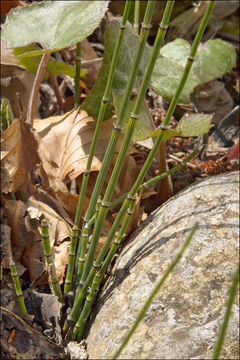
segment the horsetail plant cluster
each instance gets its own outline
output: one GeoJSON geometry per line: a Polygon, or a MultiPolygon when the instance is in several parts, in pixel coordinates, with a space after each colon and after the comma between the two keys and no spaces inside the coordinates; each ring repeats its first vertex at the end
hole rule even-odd
{"type": "MultiPolygon", "coordinates": [[[[171,101],[160,131],[157,135],[152,148],[134,184],[129,192],[112,201],[112,195],[120,175],[136,126],[144,99],[160,49],[163,44],[168,27],[175,1],[167,0],[163,15],[151,52],[125,132],[121,147],[116,159],[110,179],[102,199],[100,195],[121,133],[126,115],[128,104],[132,94],[150,30],[156,0],[148,0],[141,28],[139,24],[140,1],[134,1],[134,31],[139,34],[138,43],[129,77],[126,86],[113,126],[112,132],[92,194],[87,210],[83,215],[83,207],[93,159],[101,127],[106,114],[107,106],[111,104],[113,80],[126,27],[133,1],[126,0],[117,38],[111,62],[107,81],[100,107],[88,158],[82,181],[74,223],[71,231],[67,270],[63,289],[63,293],[57,278],[49,236],[47,219],[41,221],[41,235],[47,269],[49,273],[52,290],[62,304],[72,291],[74,295],[73,304],[63,325],[62,331],[65,338],[80,341],[95,298],[107,269],[125,234],[135,209],[137,195],[140,191],[165,178],[178,170],[198,154],[199,150],[195,150],[180,163],[171,169],[145,182],[144,179],[161,144],[166,139],[169,123],[178,103],[180,95],[185,85],[195,59],[196,53],[214,6],[215,0],[209,0],[206,9],[192,45],[190,53],[186,60],[186,64],[174,96],[171,101]],[[122,204],[105,241],[97,257],[96,252],[102,228],[109,209],[121,203],[122,204]],[[91,239],[89,249],[87,247],[91,234],[91,239]]],[[[113,359],[117,358],[145,313],[153,298],[183,254],[197,228],[197,224],[195,224],[177,256],[154,289],[139,315],[135,323],[118,351],[114,354],[113,359]]],[[[15,265],[11,258],[10,267],[19,304],[22,314],[26,314],[26,310],[20,284],[15,265]]],[[[79,92],[81,43],[78,42],[76,52],[75,109],[79,109],[79,92]]]]}

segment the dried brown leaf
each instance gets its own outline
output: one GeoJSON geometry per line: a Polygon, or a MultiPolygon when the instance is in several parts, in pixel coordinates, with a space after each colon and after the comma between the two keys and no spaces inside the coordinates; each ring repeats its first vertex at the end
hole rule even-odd
{"type": "MultiPolygon", "coordinates": [[[[40,175],[43,184],[47,191],[52,194],[73,217],[77,206],[78,196],[69,193],[64,183],[77,178],[77,184],[81,186],[81,180],[80,176],[85,170],[91,144],[96,123],[85,111],[80,110],[80,112],[72,111],[62,116],[57,116],[42,120],[36,118],[34,122],[34,127],[38,134],[39,150],[39,155],[42,161],[42,166],[40,170],[40,175]]],[[[86,195],[83,212],[86,210],[91,193],[96,180],[97,173],[101,166],[103,158],[105,154],[112,130],[113,119],[109,119],[103,123],[97,144],[91,167],[91,174],[86,195]]],[[[125,171],[120,175],[119,181],[113,196],[114,199],[125,192],[129,191],[139,171],[135,160],[128,155],[124,167],[125,171]]],[[[110,177],[113,167],[109,170],[103,191],[105,189],[110,177]]],[[[120,148],[123,136],[121,135],[116,148],[116,155],[120,148]]],[[[114,165],[115,157],[112,161],[114,165]]]]}
{"type": "Polygon", "coordinates": [[[53,247],[54,261],[56,269],[56,272],[60,285],[61,283],[62,285],[65,274],[66,266],[68,262],[68,255],[70,242],[68,241],[64,241],[64,242],[58,245],[53,247]]]}
{"type": "MultiPolygon", "coordinates": [[[[30,220],[34,220],[38,219],[43,215],[48,220],[49,228],[49,233],[51,246],[59,244],[65,239],[70,236],[71,232],[71,226],[59,215],[48,205],[40,201],[36,200],[34,196],[31,196],[26,204],[27,208],[27,220],[25,220],[25,223],[30,220]]],[[[34,230],[31,228],[32,232],[34,230]]],[[[40,221],[39,224],[40,226],[40,221]]]]}
{"type": "Polygon", "coordinates": [[[2,256],[1,263],[4,269],[9,267],[9,258],[12,257],[11,244],[11,239],[10,241],[11,235],[11,229],[9,225],[5,224],[1,224],[1,254],[2,256]]]}
{"type": "Polygon", "coordinates": [[[14,119],[9,128],[2,132],[1,137],[1,173],[2,191],[6,193],[9,192],[15,192],[20,189],[29,193],[31,193],[33,190],[30,178],[30,174],[40,160],[37,151],[37,143],[33,135],[33,131],[29,125],[24,123],[18,119],[14,119]]]}
{"type": "MultiPolygon", "coordinates": [[[[96,123],[94,119],[88,116],[88,114],[82,110],[80,112],[76,111],[72,111],[62,116],[51,117],[43,120],[37,119],[34,120],[34,126],[39,136],[39,156],[41,157],[44,167],[47,160],[53,167],[60,169],[59,170],[59,175],[60,179],[66,182],[71,181],[83,173],[85,169],[90,148],[96,123]]],[[[112,130],[112,124],[113,120],[109,119],[103,123],[100,133],[92,163],[91,171],[99,171],[103,157],[105,153],[112,130]]],[[[122,136],[121,136],[117,146],[116,152],[118,152],[121,144],[122,136]]]]}
{"type": "Polygon", "coordinates": [[[27,205],[20,200],[18,201],[12,200],[8,200],[3,202],[4,210],[7,217],[8,224],[11,228],[11,237],[12,245],[16,248],[22,249],[27,247],[32,246],[33,242],[39,238],[33,232],[28,230],[25,223],[25,217],[27,209],[27,205]]]}

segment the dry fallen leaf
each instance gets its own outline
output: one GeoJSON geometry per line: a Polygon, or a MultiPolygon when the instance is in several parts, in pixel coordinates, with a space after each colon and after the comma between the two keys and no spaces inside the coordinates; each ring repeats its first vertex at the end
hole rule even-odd
{"type": "MultiPolygon", "coordinates": [[[[66,265],[68,260],[67,253],[67,248],[69,245],[69,237],[71,233],[71,227],[66,220],[67,219],[71,222],[71,220],[66,213],[66,219],[61,216],[53,209],[54,205],[53,200],[40,192],[35,195],[30,197],[27,203],[20,201],[9,200],[4,202],[4,209],[7,217],[8,223],[11,227],[11,236],[12,244],[20,253],[19,258],[24,266],[26,266],[29,270],[31,281],[33,281],[40,275],[44,268],[44,257],[40,232],[40,223],[39,218],[43,215],[48,220],[49,224],[50,243],[53,248],[53,253],[56,254],[56,260],[57,264],[60,264],[56,270],[60,280],[62,283],[66,265]],[[47,203],[38,200],[38,198],[46,201],[47,203]],[[51,208],[48,204],[52,205],[51,208]]],[[[41,283],[47,282],[46,276],[41,283]]],[[[61,210],[62,214],[65,215],[64,210],[61,210]]]]}
{"type": "MultiPolygon", "coordinates": [[[[37,132],[39,137],[39,154],[44,167],[46,160],[54,167],[59,169],[59,176],[62,181],[67,182],[72,180],[83,173],[85,169],[90,148],[96,123],[94,119],[88,116],[88,114],[84,111],[72,111],[62,116],[57,116],[42,120],[43,119],[34,119],[34,128],[37,132]]],[[[112,124],[113,120],[109,119],[103,123],[100,133],[91,167],[91,171],[99,171],[101,164],[112,130],[112,124]]],[[[115,152],[118,152],[122,141],[122,137],[121,135],[115,152]]]]}
{"type": "Polygon", "coordinates": [[[34,137],[32,128],[29,125],[18,119],[14,119],[9,128],[1,133],[1,176],[2,192],[15,192],[19,190],[22,190],[29,193],[33,193],[33,189],[30,175],[40,160],[37,153],[37,143],[34,137]]]}
{"type": "MultiPolygon", "coordinates": [[[[69,193],[64,183],[76,179],[79,187],[81,184],[81,176],[85,170],[91,144],[96,123],[85,111],[72,111],[62,116],[57,116],[42,120],[36,118],[33,125],[38,135],[39,149],[39,153],[42,163],[42,168],[40,175],[43,184],[47,191],[54,195],[71,215],[74,216],[76,209],[78,196],[69,193]]],[[[86,210],[96,179],[97,173],[100,169],[103,158],[105,154],[112,130],[113,119],[109,119],[103,123],[97,144],[91,167],[91,171],[83,212],[86,210]]],[[[125,171],[121,173],[117,186],[113,195],[113,199],[130,190],[138,174],[139,170],[135,161],[132,156],[127,155],[124,167],[125,171]]],[[[104,190],[112,172],[113,166],[110,167],[103,189],[104,190]]],[[[121,133],[116,149],[116,154],[118,153],[123,137],[121,133]]],[[[115,156],[112,163],[114,164],[115,156]]]]}

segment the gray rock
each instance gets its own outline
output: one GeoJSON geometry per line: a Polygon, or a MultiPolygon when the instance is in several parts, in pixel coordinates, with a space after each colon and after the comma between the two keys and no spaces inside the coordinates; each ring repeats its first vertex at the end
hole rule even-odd
{"type": "MultiPolygon", "coordinates": [[[[87,349],[90,359],[110,359],[118,348],[150,293],[181,247],[194,222],[199,220],[199,227],[183,257],[156,296],[146,314],[119,358],[126,359],[205,359],[212,358],[214,346],[222,319],[233,272],[238,262],[238,172],[233,172],[210,178],[189,187],[171,199],[153,213],[131,237],[117,259],[112,275],[107,282],[99,299],[94,320],[87,338],[87,349]]],[[[225,359],[239,359],[238,342],[239,338],[238,327],[239,308],[236,298],[221,355],[225,359]]]]}

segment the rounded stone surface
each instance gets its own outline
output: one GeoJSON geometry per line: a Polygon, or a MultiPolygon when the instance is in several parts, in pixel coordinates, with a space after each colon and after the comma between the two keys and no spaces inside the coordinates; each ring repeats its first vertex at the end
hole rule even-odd
{"type": "MultiPolygon", "coordinates": [[[[223,316],[232,276],[238,262],[238,230],[239,226],[238,187],[238,172],[233,172],[209,178],[189,187],[175,196],[151,214],[136,232],[132,234],[116,261],[113,271],[104,288],[98,301],[94,320],[87,338],[87,349],[90,359],[111,359],[123,340],[148,296],[180,249],[194,222],[199,220],[199,227],[183,257],[174,269],[154,299],[143,319],[118,359],[205,359],[212,358],[215,343],[223,316]]],[[[239,309],[237,299],[235,300],[221,356],[222,359],[239,359],[238,351],[239,335],[238,327],[239,309]]]]}

